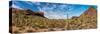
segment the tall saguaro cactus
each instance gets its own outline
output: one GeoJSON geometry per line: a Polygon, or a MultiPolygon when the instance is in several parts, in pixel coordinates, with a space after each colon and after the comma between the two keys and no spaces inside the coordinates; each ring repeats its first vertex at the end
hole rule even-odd
{"type": "Polygon", "coordinates": [[[65,21],[66,24],[65,27],[67,30],[69,27],[69,12],[68,14],[69,10],[69,6],[66,10],[67,10],[67,14],[65,15],[67,15],[67,19],[65,21]]]}

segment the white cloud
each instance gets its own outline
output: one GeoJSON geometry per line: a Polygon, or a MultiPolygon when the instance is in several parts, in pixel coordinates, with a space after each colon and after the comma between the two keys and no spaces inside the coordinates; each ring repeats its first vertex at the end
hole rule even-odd
{"type": "Polygon", "coordinates": [[[24,9],[20,7],[13,4],[12,5],[11,7],[19,9],[24,9]]]}
{"type": "Polygon", "coordinates": [[[33,3],[31,4],[41,5],[40,2],[36,2],[30,1],[33,3]]]}
{"type": "Polygon", "coordinates": [[[32,3],[27,1],[24,3],[30,4],[28,5],[32,5],[32,3]]]}
{"type": "Polygon", "coordinates": [[[67,19],[66,15],[62,15],[54,14],[46,14],[46,17],[50,19],[67,19]]]}
{"type": "Polygon", "coordinates": [[[46,12],[44,16],[50,19],[67,19],[67,16],[60,12],[59,13],[52,11],[48,11],[47,14],[46,12]]]}
{"type": "Polygon", "coordinates": [[[62,9],[66,8],[67,5],[61,5],[59,6],[61,10],[62,9]]]}

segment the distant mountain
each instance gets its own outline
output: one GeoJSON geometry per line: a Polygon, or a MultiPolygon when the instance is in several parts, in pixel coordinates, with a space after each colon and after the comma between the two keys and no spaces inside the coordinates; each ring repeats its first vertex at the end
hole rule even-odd
{"type": "Polygon", "coordinates": [[[76,19],[80,17],[76,16],[72,16],[71,20],[72,19],[76,19]]]}
{"type": "Polygon", "coordinates": [[[83,13],[80,17],[83,15],[85,15],[89,17],[93,17],[92,16],[97,14],[97,10],[95,9],[91,6],[90,8],[83,13]]]}
{"type": "Polygon", "coordinates": [[[35,16],[33,15],[37,16],[44,17],[44,12],[37,11],[37,12],[27,9],[28,10],[23,10],[15,8],[9,8],[10,11],[12,11],[12,13],[19,14],[30,15],[31,15],[35,16]]]}
{"type": "Polygon", "coordinates": [[[96,10],[92,7],[90,7],[84,14],[90,16],[94,16],[92,15],[97,14],[96,10]]]}
{"type": "Polygon", "coordinates": [[[25,15],[35,15],[39,16],[44,17],[44,12],[39,12],[41,11],[36,12],[28,9],[27,11],[26,9],[27,13],[26,11],[27,14],[25,15]]]}

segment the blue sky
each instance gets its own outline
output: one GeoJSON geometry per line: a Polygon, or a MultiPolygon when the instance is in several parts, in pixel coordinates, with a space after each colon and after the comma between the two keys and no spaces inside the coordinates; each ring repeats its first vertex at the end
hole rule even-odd
{"type": "Polygon", "coordinates": [[[67,13],[69,16],[70,19],[72,16],[79,16],[89,8],[89,5],[85,5],[71,4],[66,4],[58,3],[54,3],[42,2],[38,2],[24,1],[13,1],[12,7],[20,9],[29,9],[35,11],[40,11],[44,12],[44,16],[50,19],[67,19],[67,13]]]}

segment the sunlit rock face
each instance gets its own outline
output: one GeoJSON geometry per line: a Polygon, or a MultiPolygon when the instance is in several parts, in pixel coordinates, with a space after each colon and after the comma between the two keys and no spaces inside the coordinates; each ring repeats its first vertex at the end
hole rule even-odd
{"type": "Polygon", "coordinates": [[[90,16],[90,17],[94,15],[95,13],[96,15],[96,10],[92,7],[91,7],[85,12],[84,13],[84,14],[90,16]]]}

